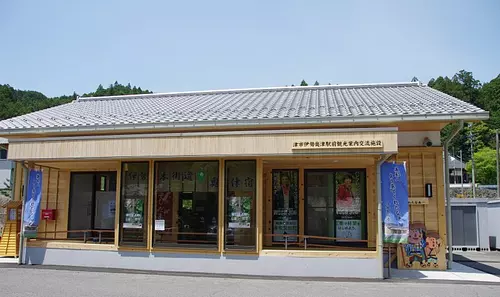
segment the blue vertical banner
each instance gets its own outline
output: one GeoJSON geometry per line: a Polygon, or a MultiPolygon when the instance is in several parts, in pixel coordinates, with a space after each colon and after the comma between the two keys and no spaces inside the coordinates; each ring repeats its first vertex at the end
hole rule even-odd
{"type": "Polygon", "coordinates": [[[389,243],[407,243],[409,232],[409,221],[408,190],[408,186],[406,170],[404,165],[387,162],[381,165],[382,214],[384,230],[384,242],[389,243]]]}
{"type": "Polygon", "coordinates": [[[37,235],[37,231],[40,219],[40,211],[42,191],[42,170],[29,169],[29,177],[27,187],[27,193],[24,198],[23,229],[23,233],[26,238],[35,238],[37,235]]]}

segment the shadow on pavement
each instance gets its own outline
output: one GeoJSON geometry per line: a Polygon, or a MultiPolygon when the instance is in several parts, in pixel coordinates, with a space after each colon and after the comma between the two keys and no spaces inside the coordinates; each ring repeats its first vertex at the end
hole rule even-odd
{"type": "Polygon", "coordinates": [[[478,261],[473,259],[473,255],[472,254],[470,258],[462,255],[458,255],[454,254],[453,259],[454,261],[466,266],[491,274],[496,276],[500,276],[500,269],[493,267],[490,265],[487,264],[489,263],[500,263],[500,261],[498,262],[478,261]]]}

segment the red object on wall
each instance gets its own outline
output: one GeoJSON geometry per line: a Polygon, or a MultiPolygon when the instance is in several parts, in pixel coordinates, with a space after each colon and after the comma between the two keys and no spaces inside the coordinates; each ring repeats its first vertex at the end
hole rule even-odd
{"type": "Polygon", "coordinates": [[[55,209],[43,209],[42,212],[42,219],[45,220],[55,220],[55,209]]]}

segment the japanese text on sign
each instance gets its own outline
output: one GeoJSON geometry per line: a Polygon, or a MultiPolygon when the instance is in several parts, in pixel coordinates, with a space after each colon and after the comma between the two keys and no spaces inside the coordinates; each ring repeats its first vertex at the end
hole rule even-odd
{"type": "Polygon", "coordinates": [[[293,143],[293,149],[329,149],[336,148],[334,149],[351,148],[378,148],[383,146],[383,142],[380,140],[352,140],[348,141],[302,141],[293,143]]]}

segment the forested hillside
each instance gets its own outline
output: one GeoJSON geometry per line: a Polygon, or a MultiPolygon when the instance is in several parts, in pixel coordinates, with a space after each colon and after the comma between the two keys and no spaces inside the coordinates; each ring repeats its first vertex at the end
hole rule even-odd
{"type": "MultiPolygon", "coordinates": [[[[71,95],[66,95],[50,98],[39,92],[35,91],[26,91],[14,89],[14,88],[7,84],[4,85],[0,84],[0,120],[9,118],[32,112],[70,102],[76,99],[78,95],[74,93],[71,95]]],[[[152,93],[150,90],[143,90],[139,87],[132,87],[129,83],[125,86],[116,82],[105,89],[102,85],[99,85],[95,91],[84,94],[82,96],[101,96],[120,95],[137,94],[152,93]]]]}

